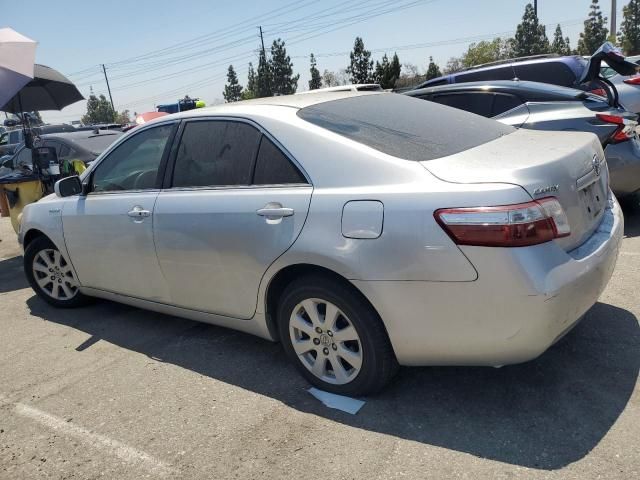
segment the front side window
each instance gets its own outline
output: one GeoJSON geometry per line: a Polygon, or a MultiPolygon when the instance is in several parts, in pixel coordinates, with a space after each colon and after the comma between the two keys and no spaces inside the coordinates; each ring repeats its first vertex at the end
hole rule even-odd
{"type": "Polygon", "coordinates": [[[205,121],[193,121],[186,124],[184,130],[177,153],[173,175],[173,187],[233,186],[250,184],[253,164],[259,143],[261,134],[255,127],[242,122],[211,120],[205,121]]]}
{"type": "Polygon", "coordinates": [[[104,192],[130,190],[139,190],[155,188],[157,184],[158,170],[168,142],[174,129],[174,125],[169,124],[143,130],[130,138],[115,149],[98,165],[92,176],[92,192],[104,192]]]}

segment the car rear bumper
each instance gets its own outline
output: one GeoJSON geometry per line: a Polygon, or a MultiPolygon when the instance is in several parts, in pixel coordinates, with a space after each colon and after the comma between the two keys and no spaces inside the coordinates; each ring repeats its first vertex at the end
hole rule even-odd
{"type": "Polygon", "coordinates": [[[498,366],[526,361],[537,357],[572,328],[595,303],[607,284],[614,269],[623,232],[624,221],[618,202],[612,196],[601,225],[584,244],[568,253],[552,242],[530,247],[505,249],[481,247],[464,247],[463,251],[479,272],[478,280],[470,282],[448,282],[352,281],[372,303],[384,321],[399,363],[403,365],[479,365],[498,366]]]}
{"type": "Polygon", "coordinates": [[[640,141],[633,140],[620,143],[607,145],[604,151],[606,157],[610,175],[610,184],[611,188],[616,195],[620,197],[632,194],[640,189],[640,141]]]}

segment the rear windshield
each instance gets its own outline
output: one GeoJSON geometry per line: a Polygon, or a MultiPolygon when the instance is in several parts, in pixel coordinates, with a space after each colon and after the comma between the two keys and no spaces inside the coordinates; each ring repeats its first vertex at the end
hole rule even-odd
{"type": "Polygon", "coordinates": [[[76,139],[75,143],[84,148],[95,155],[98,155],[119,138],[120,138],[121,134],[115,133],[113,134],[104,134],[93,136],[87,138],[81,139],[76,139]]]}
{"type": "Polygon", "coordinates": [[[403,95],[390,93],[384,94],[351,97],[313,105],[300,109],[297,114],[301,119],[393,156],[414,161],[427,161],[451,155],[486,143],[513,132],[514,128],[492,120],[457,109],[403,95]]]}

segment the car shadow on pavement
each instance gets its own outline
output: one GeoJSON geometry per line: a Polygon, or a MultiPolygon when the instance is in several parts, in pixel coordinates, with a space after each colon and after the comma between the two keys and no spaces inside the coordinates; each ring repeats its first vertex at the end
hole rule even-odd
{"type": "Polygon", "coordinates": [[[17,256],[4,260],[0,260],[0,293],[4,293],[26,288],[29,286],[23,270],[23,256],[17,256]]]}
{"type": "Polygon", "coordinates": [[[101,340],[144,354],[158,361],[170,363],[198,373],[278,400],[293,408],[351,426],[526,467],[549,470],[558,469],[582,458],[599,443],[623,411],[635,387],[640,367],[640,329],[636,317],[626,310],[599,302],[572,332],[537,360],[500,369],[460,367],[403,368],[392,385],[378,395],[368,398],[365,407],[355,416],[326,408],[305,391],[309,386],[287,361],[279,345],[238,332],[103,301],[82,309],[56,311],[35,296],[27,300],[32,314],[45,320],[75,328],[90,334],[91,338],[76,347],[77,355],[101,340]]]}

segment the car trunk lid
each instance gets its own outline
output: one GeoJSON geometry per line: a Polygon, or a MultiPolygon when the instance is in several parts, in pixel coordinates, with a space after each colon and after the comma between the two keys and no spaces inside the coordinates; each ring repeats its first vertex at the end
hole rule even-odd
{"type": "MultiPolygon", "coordinates": [[[[534,199],[554,196],[559,200],[567,215],[571,229],[571,235],[554,240],[567,251],[579,246],[595,231],[603,216],[608,194],[608,173],[603,151],[597,137],[592,134],[577,132],[542,132],[527,130],[519,130],[495,140],[454,155],[433,160],[421,162],[426,169],[442,180],[454,183],[506,183],[519,185],[534,199]]],[[[457,207],[463,205],[443,205],[443,207],[457,207]]]]}

